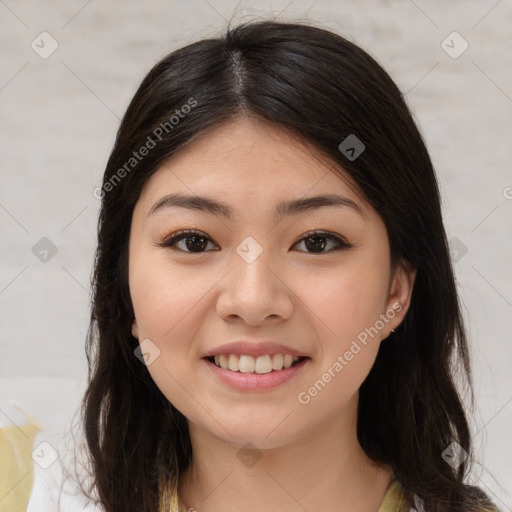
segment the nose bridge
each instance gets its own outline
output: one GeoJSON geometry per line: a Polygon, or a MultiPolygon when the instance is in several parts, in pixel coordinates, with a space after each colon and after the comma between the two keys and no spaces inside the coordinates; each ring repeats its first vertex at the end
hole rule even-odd
{"type": "Polygon", "coordinates": [[[254,264],[258,260],[264,260],[267,258],[269,250],[268,249],[264,250],[263,246],[254,238],[251,236],[247,236],[240,243],[236,248],[236,252],[239,257],[245,264],[250,265],[254,264]],[[263,255],[264,251],[267,254],[263,255]]]}
{"type": "Polygon", "coordinates": [[[268,285],[268,273],[272,274],[268,268],[270,261],[270,250],[267,248],[264,249],[256,239],[251,236],[247,236],[236,248],[234,258],[235,282],[250,286],[252,290],[258,285],[268,285]]]}

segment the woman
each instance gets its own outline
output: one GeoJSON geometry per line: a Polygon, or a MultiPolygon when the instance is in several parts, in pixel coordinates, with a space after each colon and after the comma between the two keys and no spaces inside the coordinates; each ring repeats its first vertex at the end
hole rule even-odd
{"type": "Polygon", "coordinates": [[[200,41],[172,53],[156,64],[143,81],[124,115],[104,176],[95,269],[93,307],[87,349],[91,379],[83,402],[84,422],[97,498],[106,512],[189,510],[205,511],[258,510],[384,511],[391,510],[460,511],[496,510],[482,491],[465,483],[472,452],[466,413],[449,362],[454,355],[472,386],[467,346],[441,214],[437,182],[427,150],[401,94],[389,76],[365,51],[330,31],[302,24],[259,22],[228,29],[225,37],[200,41]]]}

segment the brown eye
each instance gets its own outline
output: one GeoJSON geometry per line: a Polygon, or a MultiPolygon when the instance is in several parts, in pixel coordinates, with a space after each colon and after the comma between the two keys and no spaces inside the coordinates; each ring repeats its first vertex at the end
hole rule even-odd
{"type": "MultiPolygon", "coordinates": [[[[215,245],[208,236],[201,232],[193,230],[181,230],[168,237],[162,242],[157,244],[158,246],[189,253],[200,254],[207,251],[208,243],[215,245]]],[[[304,243],[306,250],[300,252],[307,252],[313,254],[326,254],[338,250],[351,248],[353,246],[339,237],[326,232],[313,232],[309,233],[294,245],[304,243]]]]}
{"type": "Polygon", "coordinates": [[[302,238],[295,246],[303,242],[307,250],[306,252],[321,254],[327,253],[338,250],[351,248],[352,246],[337,236],[324,232],[313,232],[302,238]],[[329,247],[330,250],[324,251],[325,247],[329,247]]]}
{"type": "Polygon", "coordinates": [[[213,241],[203,233],[192,230],[182,230],[173,234],[157,245],[163,247],[167,247],[185,252],[196,253],[198,254],[204,252],[209,243],[213,241]],[[181,247],[177,245],[181,242],[181,247]]]}

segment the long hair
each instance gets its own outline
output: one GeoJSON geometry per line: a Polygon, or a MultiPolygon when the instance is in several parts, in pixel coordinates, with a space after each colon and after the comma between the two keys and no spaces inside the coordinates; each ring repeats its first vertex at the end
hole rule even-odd
{"type": "Polygon", "coordinates": [[[128,244],[133,210],[145,182],[163,162],[210,129],[239,115],[271,122],[326,156],[335,170],[343,168],[357,184],[363,197],[373,206],[387,226],[392,262],[409,262],[417,271],[409,310],[402,324],[381,345],[374,365],[360,389],[357,426],[358,440],[369,458],[389,465],[406,491],[405,500],[413,506],[415,496],[428,512],[478,511],[492,505],[481,490],[466,484],[472,454],[467,415],[455,378],[460,369],[465,391],[472,389],[467,342],[441,212],[438,184],[426,146],[399,89],[384,69],[366,52],[341,36],[309,24],[262,21],[229,27],[221,37],[206,39],[174,51],[156,64],[142,81],[123,118],[103,178],[94,271],[92,278],[93,301],[86,350],[89,367],[88,386],[82,404],[83,423],[95,489],[106,512],[156,512],[177,488],[179,477],[191,462],[191,445],[185,417],[166,399],[151,378],[146,366],[133,354],[139,344],[130,331],[134,315],[128,284],[128,244]],[[351,134],[365,144],[365,151],[357,159],[349,158],[338,147],[351,134]],[[447,464],[442,455],[454,441],[470,456],[458,464],[447,464]],[[142,146],[150,147],[143,159],[138,152],[142,146]]]}

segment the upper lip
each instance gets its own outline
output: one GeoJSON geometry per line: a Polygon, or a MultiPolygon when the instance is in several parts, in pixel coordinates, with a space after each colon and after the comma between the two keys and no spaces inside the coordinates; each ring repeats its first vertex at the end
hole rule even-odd
{"type": "Polygon", "coordinates": [[[202,356],[204,357],[208,357],[225,354],[249,355],[256,357],[267,354],[271,355],[278,354],[287,354],[300,357],[308,357],[305,353],[282,344],[271,341],[261,340],[263,341],[254,341],[238,340],[218,346],[202,356]]]}

